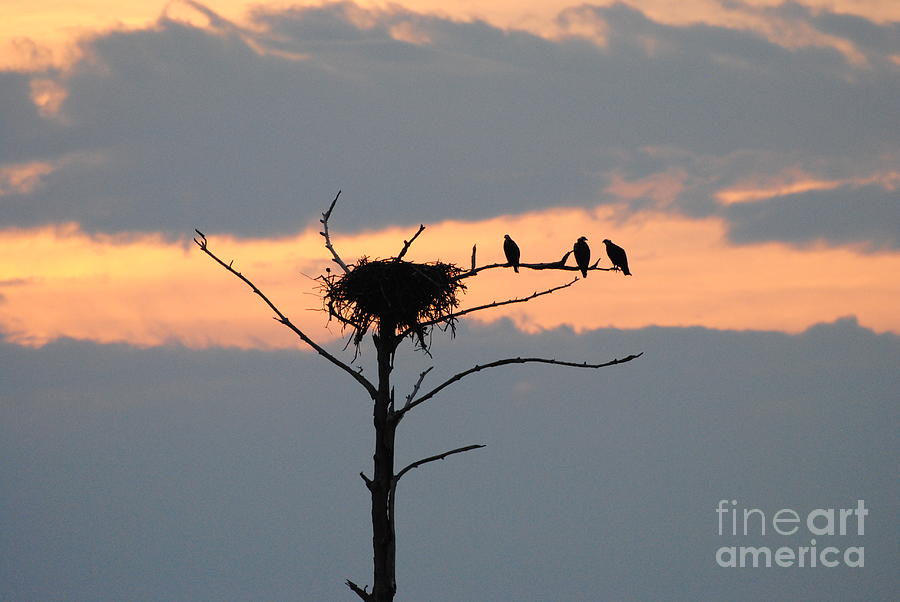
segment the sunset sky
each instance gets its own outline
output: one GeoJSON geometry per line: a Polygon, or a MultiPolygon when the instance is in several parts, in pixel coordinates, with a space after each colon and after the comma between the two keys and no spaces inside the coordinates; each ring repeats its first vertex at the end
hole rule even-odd
{"type": "MultiPolygon", "coordinates": [[[[556,261],[583,235],[606,268],[605,237],[627,249],[633,277],[602,270],[551,296],[474,315],[433,360],[409,352],[407,380],[429,360],[449,374],[511,353],[599,361],[644,350],[646,359],[598,374],[498,371],[489,396],[471,384],[464,411],[481,412],[477,397],[497,399],[475,427],[451,413],[408,428],[412,456],[460,425],[448,448],[482,436],[493,450],[443,463],[417,482],[423,489],[473,477],[467,493],[403,490],[431,505],[405,508],[400,555],[415,562],[399,584],[410,600],[513,599],[623,599],[639,581],[638,599],[657,599],[674,578],[682,598],[767,599],[767,592],[865,592],[873,600],[896,590],[896,472],[900,344],[900,3],[891,0],[475,1],[321,2],[7,0],[0,5],[0,377],[2,481],[18,484],[0,506],[16,527],[1,545],[0,599],[279,599],[303,582],[319,593],[309,599],[343,599],[342,579],[363,581],[370,553],[343,538],[365,536],[311,526],[364,518],[363,495],[351,477],[369,462],[367,414],[327,367],[277,322],[249,289],[202,254],[190,240],[199,227],[216,253],[254,280],[295,323],[339,353],[348,334],[326,320],[315,278],[334,266],[319,234],[321,213],[342,190],[329,226],[343,259],[391,256],[424,223],[408,259],[468,264],[475,244],[479,264],[501,262],[504,233],[519,242],[523,262],[556,261]],[[854,504],[867,494],[884,529],[871,537],[872,561],[865,571],[732,573],[709,563],[718,541],[705,532],[720,496],[770,508],[854,504]],[[267,489],[264,474],[281,484],[269,493],[220,501],[231,486],[267,489]],[[503,518],[467,515],[464,504],[514,506],[503,518]],[[281,426],[294,420],[324,429],[299,442],[281,426]],[[297,472],[285,462],[290,455],[334,457],[297,472]],[[623,526],[611,528],[604,499],[629,509],[623,526]],[[527,483],[503,472],[555,484],[526,502],[527,483]],[[597,506],[567,505],[567,487],[598,499],[597,506]],[[575,401],[551,419],[539,396],[575,401]],[[623,404],[593,415],[590,402],[612,393],[623,404]],[[535,565],[553,573],[543,585],[519,578],[535,565]],[[539,445],[548,462],[528,474],[530,445],[539,445]],[[299,567],[287,561],[306,541],[318,542],[299,567]],[[353,432],[361,438],[347,453],[327,447],[353,432]],[[645,501],[665,487],[679,509],[645,501]],[[232,444],[253,447],[227,468],[216,461],[236,452],[232,444]],[[268,549],[252,567],[234,549],[268,549]],[[535,556],[535,545],[562,560],[548,568],[535,556]],[[338,478],[353,508],[334,503],[338,478]],[[498,555],[511,555],[497,575],[488,568],[498,555]],[[446,521],[465,521],[470,535],[461,536],[446,521]],[[247,571],[238,590],[225,576],[247,571]],[[147,498],[134,499],[135,482],[145,483],[147,498]],[[490,531],[491,543],[465,539],[490,531]],[[507,413],[527,407],[528,419],[507,413]]],[[[493,269],[469,279],[463,307],[525,295],[568,282],[576,272],[493,269]]]]}

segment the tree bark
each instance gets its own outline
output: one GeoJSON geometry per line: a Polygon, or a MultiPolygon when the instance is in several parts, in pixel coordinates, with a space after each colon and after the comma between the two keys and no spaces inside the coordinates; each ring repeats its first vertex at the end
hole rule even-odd
{"type": "Polygon", "coordinates": [[[393,355],[397,345],[396,326],[390,323],[381,323],[375,342],[378,366],[378,386],[373,415],[375,432],[374,475],[370,485],[372,509],[374,567],[373,588],[370,599],[376,602],[392,602],[396,591],[395,562],[395,531],[392,494],[394,474],[394,442],[397,422],[393,410],[393,393],[390,383],[393,355]]]}

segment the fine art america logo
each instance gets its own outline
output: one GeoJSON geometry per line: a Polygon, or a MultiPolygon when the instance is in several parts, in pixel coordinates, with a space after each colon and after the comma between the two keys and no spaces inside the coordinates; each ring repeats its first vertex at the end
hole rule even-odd
{"type": "Polygon", "coordinates": [[[788,508],[781,509],[769,514],[758,508],[739,507],[737,500],[719,500],[716,510],[719,536],[760,538],[797,536],[802,538],[803,544],[795,546],[781,545],[774,546],[728,545],[719,547],[714,556],[719,567],[735,568],[746,567],[835,567],[843,565],[849,567],[864,567],[864,545],[845,545],[859,543],[855,537],[864,535],[865,521],[868,511],[863,500],[857,500],[856,508],[817,508],[805,513],[788,508]]]}

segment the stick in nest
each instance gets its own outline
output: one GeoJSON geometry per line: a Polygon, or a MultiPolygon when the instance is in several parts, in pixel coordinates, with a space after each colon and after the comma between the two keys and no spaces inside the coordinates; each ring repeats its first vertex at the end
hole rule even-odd
{"type": "Polygon", "coordinates": [[[427,263],[413,263],[395,258],[374,260],[362,257],[348,273],[323,276],[324,289],[323,302],[326,310],[345,324],[352,324],[355,329],[353,342],[358,346],[365,334],[374,323],[391,324],[400,332],[408,330],[416,334],[419,345],[426,350],[425,336],[429,327],[422,322],[434,324],[451,315],[459,303],[459,293],[466,289],[457,276],[463,271],[453,264],[439,262],[427,263]]]}

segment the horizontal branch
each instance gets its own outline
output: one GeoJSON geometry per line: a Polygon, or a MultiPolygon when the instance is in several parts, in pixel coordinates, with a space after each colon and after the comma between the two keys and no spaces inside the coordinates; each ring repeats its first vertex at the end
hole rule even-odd
{"type": "Polygon", "coordinates": [[[193,238],[200,249],[228,271],[249,286],[269,307],[277,316],[276,320],[287,327],[319,354],[335,365],[349,374],[362,385],[373,399],[377,396],[377,390],[373,384],[355,370],[334,356],[322,347],[291,322],[257,286],[242,274],[233,268],[231,263],[226,264],[208,248],[208,243],[205,235],[198,230],[195,230],[201,239],[193,238]]]}
{"type": "MultiPolygon", "coordinates": [[[[580,271],[580,267],[564,265],[572,251],[567,251],[560,260],[554,262],[532,263],[519,263],[517,267],[537,270],[580,271]]],[[[474,261],[474,246],[471,269],[457,276],[457,280],[473,276],[487,269],[506,268],[510,267],[510,263],[497,263],[476,267],[474,261]]],[[[606,268],[598,267],[600,260],[599,257],[596,262],[587,268],[589,270],[612,271],[616,268],[606,268]]]]}
{"type": "Polygon", "coordinates": [[[598,369],[628,362],[642,356],[643,352],[625,357],[614,359],[608,362],[597,364],[570,362],[544,358],[509,358],[475,366],[465,371],[456,374],[424,395],[405,405],[398,413],[402,414],[433,397],[445,388],[471,374],[487,369],[511,364],[540,363],[581,368],[587,368],[598,369]]]}
{"type": "Polygon", "coordinates": [[[485,445],[476,444],[455,449],[419,460],[410,464],[401,470],[394,478],[394,484],[407,472],[424,464],[434,461],[443,459],[451,455],[485,447],[485,445]]]}
{"type": "Polygon", "coordinates": [[[341,193],[340,189],[327,211],[322,214],[323,218],[319,221],[323,224],[323,231],[319,233],[325,238],[325,246],[331,253],[333,257],[333,261],[337,263],[342,268],[345,273],[349,273],[350,270],[346,263],[342,260],[334,248],[331,242],[328,226],[328,221],[332,212],[341,193]]]}

